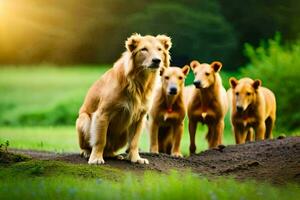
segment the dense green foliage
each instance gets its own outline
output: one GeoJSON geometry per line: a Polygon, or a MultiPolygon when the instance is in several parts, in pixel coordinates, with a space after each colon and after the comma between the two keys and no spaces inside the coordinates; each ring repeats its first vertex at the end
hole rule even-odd
{"type": "Polygon", "coordinates": [[[262,43],[260,47],[256,48],[246,44],[246,54],[249,58],[251,62],[245,69],[242,69],[242,75],[256,79],[257,78],[262,80],[263,86],[270,88],[275,94],[277,98],[277,120],[276,124],[279,129],[296,129],[300,127],[300,103],[299,105],[300,93],[299,83],[300,77],[300,42],[295,43],[283,46],[280,43],[280,38],[278,34],[274,40],[269,40],[265,43],[262,43]]]}
{"type": "Polygon", "coordinates": [[[54,161],[30,161],[28,162],[18,163],[9,167],[0,167],[0,199],[102,199],[185,199],[253,199],[257,200],[262,199],[286,199],[291,200],[296,199],[299,195],[299,188],[295,185],[288,185],[278,188],[268,184],[252,182],[237,182],[230,178],[223,178],[212,180],[197,176],[191,173],[184,173],[173,172],[168,175],[150,172],[146,172],[144,175],[138,176],[131,174],[124,175],[121,171],[112,169],[102,166],[75,165],[54,161]]]}

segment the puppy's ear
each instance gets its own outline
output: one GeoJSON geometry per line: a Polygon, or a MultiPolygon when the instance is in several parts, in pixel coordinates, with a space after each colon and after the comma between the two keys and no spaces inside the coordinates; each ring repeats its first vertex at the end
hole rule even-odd
{"type": "Polygon", "coordinates": [[[160,67],[159,74],[161,76],[162,76],[165,70],[165,67],[160,67]]]}
{"type": "Polygon", "coordinates": [[[192,70],[194,71],[195,68],[201,64],[196,60],[195,60],[191,62],[190,65],[192,70]]]}
{"type": "Polygon", "coordinates": [[[252,85],[255,90],[256,90],[260,87],[262,83],[261,80],[258,79],[254,80],[254,81],[252,85]]]}
{"type": "Polygon", "coordinates": [[[188,75],[190,68],[188,65],[185,65],[182,69],[183,74],[186,76],[188,75]]]}
{"type": "Polygon", "coordinates": [[[218,61],[215,61],[211,63],[211,67],[213,68],[215,72],[219,72],[220,71],[222,67],[222,63],[218,61]]]}
{"type": "Polygon", "coordinates": [[[229,79],[229,81],[231,88],[235,89],[234,88],[238,85],[238,80],[236,78],[232,77],[229,79]]]}
{"type": "Polygon", "coordinates": [[[172,45],[171,38],[165,35],[157,35],[156,37],[162,44],[165,49],[168,50],[170,49],[172,45]]]}
{"type": "Polygon", "coordinates": [[[140,34],[136,33],[132,34],[129,38],[128,37],[125,43],[126,48],[131,52],[138,46],[138,44],[140,41],[142,37],[140,34]]]}

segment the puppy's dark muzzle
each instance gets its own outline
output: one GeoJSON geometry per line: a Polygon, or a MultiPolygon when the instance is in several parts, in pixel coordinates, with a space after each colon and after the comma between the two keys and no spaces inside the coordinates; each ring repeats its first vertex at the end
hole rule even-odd
{"type": "Polygon", "coordinates": [[[193,83],[196,88],[200,88],[201,86],[201,81],[199,80],[195,80],[193,83]]]}
{"type": "Polygon", "coordinates": [[[243,107],[239,106],[237,106],[236,109],[238,113],[242,113],[243,111],[243,107]]]}
{"type": "Polygon", "coordinates": [[[177,88],[176,87],[172,87],[172,89],[171,87],[168,93],[170,94],[168,95],[176,95],[177,93],[177,88]]]}

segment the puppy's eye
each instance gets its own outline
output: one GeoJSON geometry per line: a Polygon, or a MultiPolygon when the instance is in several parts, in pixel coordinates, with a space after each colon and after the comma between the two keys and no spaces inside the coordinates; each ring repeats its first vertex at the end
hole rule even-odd
{"type": "Polygon", "coordinates": [[[158,51],[162,51],[162,50],[159,46],[158,51]]]}
{"type": "Polygon", "coordinates": [[[252,94],[249,92],[247,92],[246,95],[249,96],[252,94]]]}
{"type": "Polygon", "coordinates": [[[181,76],[178,77],[180,81],[181,80],[184,78],[181,76]]]}
{"type": "Polygon", "coordinates": [[[235,96],[239,96],[239,92],[234,93],[237,95],[235,96]]]}
{"type": "Polygon", "coordinates": [[[149,50],[145,47],[140,50],[142,51],[147,51],[149,50]]]}
{"type": "Polygon", "coordinates": [[[165,76],[165,79],[168,80],[169,80],[169,76],[165,76]]]}
{"type": "Polygon", "coordinates": [[[211,74],[207,72],[206,71],[205,75],[208,76],[211,74]]]}

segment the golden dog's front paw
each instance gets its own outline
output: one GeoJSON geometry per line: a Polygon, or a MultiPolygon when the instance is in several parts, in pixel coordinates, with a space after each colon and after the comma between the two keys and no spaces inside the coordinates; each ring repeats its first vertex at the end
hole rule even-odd
{"type": "Polygon", "coordinates": [[[98,157],[94,158],[91,158],[91,156],[88,162],[88,164],[93,165],[98,165],[106,163],[105,162],[103,158],[102,157],[96,158],[98,157]]]}
{"type": "Polygon", "coordinates": [[[170,155],[177,158],[182,158],[184,156],[182,154],[178,152],[175,152],[170,155]]]}

